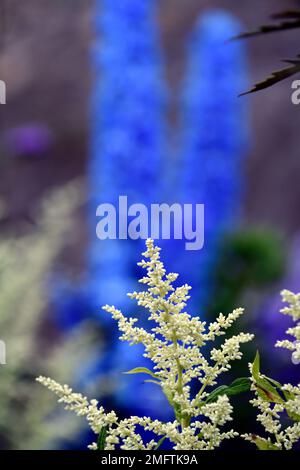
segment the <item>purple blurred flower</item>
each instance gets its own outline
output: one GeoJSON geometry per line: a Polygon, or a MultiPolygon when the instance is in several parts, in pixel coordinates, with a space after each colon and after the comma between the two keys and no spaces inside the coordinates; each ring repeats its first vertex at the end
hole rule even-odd
{"type": "Polygon", "coordinates": [[[52,131],[45,125],[34,123],[28,124],[13,128],[7,131],[5,135],[5,139],[8,150],[16,156],[22,156],[26,155],[31,156],[39,156],[45,153],[51,146],[54,139],[52,131]]]}

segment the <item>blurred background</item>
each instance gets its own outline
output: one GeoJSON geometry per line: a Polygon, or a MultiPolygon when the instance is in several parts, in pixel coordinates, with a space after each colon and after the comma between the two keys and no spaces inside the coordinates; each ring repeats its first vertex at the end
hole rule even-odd
{"type": "MultiPolygon", "coordinates": [[[[177,202],[204,203],[206,207],[206,246],[199,252],[186,252],[181,242],[161,240],[167,270],[180,272],[181,281],[192,284],[191,312],[210,320],[220,311],[227,312],[238,306],[246,307],[246,315],[237,327],[256,332],[256,345],[248,348],[244,361],[233,367],[232,377],[247,375],[247,362],[253,359],[257,345],[262,352],[264,372],[280,380],[300,378],[287,353],[273,348],[276,338],[283,338],[289,322],[278,313],[281,306],[279,292],[283,287],[298,291],[300,268],[300,164],[298,156],[299,108],[291,103],[291,79],[264,92],[239,98],[239,94],[277,68],[279,59],[294,57],[298,53],[296,31],[249,41],[227,41],[242,31],[254,29],[265,22],[270,14],[287,8],[287,0],[216,1],[206,0],[35,0],[2,0],[0,7],[0,78],[7,84],[7,104],[0,107],[0,337],[7,345],[7,365],[0,365],[0,449],[82,448],[91,440],[84,423],[58,408],[54,398],[33,381],[38,374],[48,375],[100,400],[109,408],[117,409],[120,415],[141,413],[172,420],[168,407],[153,384],[144,384],[140,377],[122,376],[121,372],[141,365],[140,350],[118,343],[116,327],[101,311],[101,304],[112,303],[129,313],[143,316],[126,298],[125,293],[135,288],[140,271],[135,267],[143,247],[143,241],[99,241],[96,237],[96,207],[103,202],[117,202],[118,195],[127,194],[132,203],[177,202]]],[[[241,431],[254,432],[256,425],[245,396],[237,398],[235,427],[241,431]]]]}

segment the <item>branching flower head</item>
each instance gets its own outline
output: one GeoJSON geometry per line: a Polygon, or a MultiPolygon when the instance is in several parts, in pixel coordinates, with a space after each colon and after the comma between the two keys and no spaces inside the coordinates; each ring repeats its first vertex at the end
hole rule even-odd
{"type": "MultiPolygon", "coordinates": [[[[243,313],[243,309],[237,309],[227,316],[220,314],[214,323],[208,325],[198,317],[192,317],[185,310],[191,287],[186,284],[177,288],[173,284],[179,275],[172,273],[167,274],[160,257],[160,249],[154,245],[153,240],[148,239],[146,243],[147,250],[143,253],[144,259],[138,264],[146,270],[146,276],[139,281],[148,288],[140,292],[134,292],[128,295],[148,311],[149,329],[139,328],[137,318],[126,317],[116,307],[107,305],[103,307],[118,323],[122,341],[127,341],[131,344],[143,344],[145,349],[144,355],[153,362],[153,370],[137,367],[127,373],[143,373],[151,376],[151,380],[160,387],[174,410],[175,421],[167,423],[134,416],[124,420],[119,420],[114,412],[106,413],[95,400],[90,401],[65,386],[61,386],[50,379],[42,378],[37,379],[59,396],[59,401],[65,404],[66,408],[86,417],[93,431],[100,436],[104,448],[109,450],[117,448],[124,450],[142,449],[146,450],[155,449],[160,445],[160,440],[155,439],[145,444],[137,429],[143,428],[161,439],[167,439],[173,443],[175,450],[206,450],[218,447],[224,439],[232,438],[237,434],[232,430],[223,433],[220,428],[231,420],[232,408],[223,387],[221,393],[217,389],[210,393],[206,389],[215,385],[220,374],[230,369],[232,361],[243,357],[240,348],[241,344],[249,342],[253,336],[244,332],[226,339],[218,348],[209,349],[208,345],[218,337],[222,336],[243,313]],[[195,392],[191,384],[194,380],[199,384],[195,392]]],[[[237,383],[234,388],[240,390],[245,384],[237,383]]],[[[99,448],[99,442],[91,448],[99,448]]]]}
{"type": "MultiPolygon", "coordinates": [[[[300,384],[293,386],[290,384],[281,385],[278,381],[269,378],[260,373],[260,360],[258,352],[254,362],[250,366],[252,389],[255,393],[255,397],[250,403],[258,409],[257,421],[261,423],[265,430],[267,437],[261,437],[251,434],[247,434],[242,437],[254,443],[260,450],[291,450],[296,443],[300,440],[300,384]]],[[[295,341],[293,342],[289,340],[277,341],[275,347],[283,347],[293,352],[292,359],[294,364],[300,364],[300,349],[299,345],[300,341],[300,294],[295,294],[285,289],[282,293],[283,301],[289,304],[281,310],[281,313],[291,316],[295,322],[297,322],[296,326],[288,329],[286,333],[294,337],[295,341]]]]}
{"type": "Polygon", "coordinates": [[[296,326],[290,328],[285,332],[294,338],[294,341],[287,340],[277,341],[275,347],[282,347],[292,351],[292,361],[295,365],[300,364],[300,293],[296,294],[288,290],[283,290],[281,294],[283,301],[290,304],[281,309],[281,313],[291,316],[296,324],[296,326]]]}

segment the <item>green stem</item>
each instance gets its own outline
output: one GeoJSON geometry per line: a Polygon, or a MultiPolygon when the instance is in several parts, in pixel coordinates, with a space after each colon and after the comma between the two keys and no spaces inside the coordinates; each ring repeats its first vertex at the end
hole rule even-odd
{"type": "MultiPolygon", "coordinates": [[[[179,395],[183,395],[183,369],[180,362],[178,358],[176,358],[177,370],[178,371],[177,375],[178,379],[177,384],[177,390],[179,395]]],[[[180,420],[181,428],[185,428],[189,426],[190,421],[190,417],[186,414],[182,414],[181,410],[181,406],[180,409],[180,420]]],[[[174,330],[173,335],[173,342],[175,350],[176,352],[178,348],[177,336],[176,338],[176,333],[174,330]]]]}
{"type": "MultiPolygon", "coordinates": [[[[200,390],[197,395],[196,394],[195,400],[200,401],[201,399],[201,397],[205,390],[208,385],[208,381],[205,381],[202,385],[201,389],[200,390]]],[[[217,368],[219,364],[218,363],[213,367],[213,371],[217,368]]]]}

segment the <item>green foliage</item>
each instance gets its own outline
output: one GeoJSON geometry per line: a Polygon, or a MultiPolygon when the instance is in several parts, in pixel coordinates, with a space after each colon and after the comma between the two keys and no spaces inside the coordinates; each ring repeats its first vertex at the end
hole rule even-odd
{"type": "Polygon", "coordinates": [[[273,380],[261,375],[260,370],[260,356],[258,351],[257,351],[255,359],[252,366],[252,375],[254,380],[254,384],[257,390],[258,395],[264,400],[270,403],[278,403],[282,404],[284,401],[282,397],[279,394],[276,388],[281,388],[281,385],[277,382],[273,380]]]}
{"type": "Polygon", "coordinates": [[[251,368],[253,389],[256,391],[256,399],[250,402],[260,410],[258,417],[258,421],[262,423],[267,433],[273,435],[274,441],[269,438],[265,439],[253,434],[243,436],[248,440],[255,444],[259,450],[279,450],[285,448],[290,450],[293,444],[299,440],[299,433],[298,424],[300,421],[300,416],[295,410],[299,410],[299,389],[288,384],[284,385],[275,380],[262,375],[260,371],[260,356],[258,351],[251,368]],[[286,417],[294,424],[283,429],[280,419],[280,413],[285,413],[286,417]]]}
{"type": "Polygon", "coordinates": [[[153,372],[147,368],[145,367],[138,367],[126,372],[123,373],[126,374],[130,375],[133,374],[145,374],[149,375],[158,380],[160,380],[160,378],[153,372]]]}
{"type": "Polygon", "coordinates": [[[228,386],[223,385],[217,388],[209,394],[210,395],[206,398],[205,403],[211,403],[216,401],[219,396],[223,395],[232,396],[237,395],[241,393],[246,392],[250,390],[251,382],[249,378],[245,377],[243,378],[239,378],[235,380],[228,386]]]}
{"type": "Polygon", "coordinates": [[[159,450],[163,443],[166,439],[166,436],[163,436],[158,442],[154,450],[159,450]]]}
{"type": "MultiPolygon", "coordinates": [[[[271,403],[276,403],[283,404],[287,401],[295,398],[294,394],[288,391],[283,389],[283,385],[279,382],[271,378],[265,376],[260,373],[260,356],[258,351],[257,351],[255,359],[252,365],[252,375],[256,389],[258,394],[262,399],[271,403]]],[[[291,414],[294,416],[289,416],[294,420],[298,422],[300,417],[294,413],[291,414]]],[[[289,410],[288,413],[290,415],[289,410]]]]}
{"type": "Polygon", "coordinates": [[[100,432],[98,437],[97,444],[97,450],[104,450],[105,448],[107,433],[107,427],[103,427],[100,432]]]}
{"type": "Polygon", "coordinates": [[[279,450],[278,447],[277,447],[269,441],[260,437],[256,435],[252,435],[252,441],[257,447],[260,450],[270,451],[279,450]]]}
{"type": "Polygon", "coordinates": [[[216,268],[216,285],[211,304],[210,310],[212,314],[229,310],[240,302],[240,298],[245,290],[251,288],[262,288],[272,282],[276,281],[283,275],[285,263],[285,252],[282,242],[278,236],[269,230],[256,229],[248,230],[245,229],[229,235],[224,240],[218,264],[216,268]]]}

